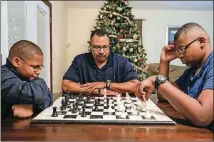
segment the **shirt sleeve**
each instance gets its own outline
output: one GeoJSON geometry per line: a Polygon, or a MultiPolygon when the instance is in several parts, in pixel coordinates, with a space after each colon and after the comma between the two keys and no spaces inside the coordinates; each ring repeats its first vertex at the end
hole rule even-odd
{"type": "Polygon", "coordinates": [[[212,89],[213,90],[214,89],[214,85],[213,78],[214,78],[213,71],[213,66],[212,66],[207,73],[207,76],[205,78],[205,82],[203,87],[202,90],[207,89],[212,89]]]}
{"type": "Polygon", "coordinates": [[[12,72],[10,71],[2,71],[1,74],[1,100],[9,104],[33,104],[34,106],[34,110],[39,111],[40,111],[48,107],[52,104],[52,95],[47,86],[44,80],[40,78],[37,78],[33,80],[25,81],[22,80],[12,72]]]}
{"type": "Polygon", "coordinates": [[[78,62],[79,58],[77,57],[75,57],[71,65],[66,72],[63,77],[63,80],[68,80],[79,83],[80,82],[79,75],[78,66],[78,62]]]}
{"type": "Polygon", "coordinates": [[[176,85],[182,90],[184,90],[184,84],[185,86],[184,81],[185,81],[188,70],[187,68],[182,75],[175,81],[176,85]]]}
{"type": "Polygon", "coordinates": [[[134,70],[131,64],[128,60],[128,58],[127,60],[126,57],[121,65],[121,78],[122,82],[126,82],[132,80],[137,80],[138,78],[137,72],[134,70]]]}

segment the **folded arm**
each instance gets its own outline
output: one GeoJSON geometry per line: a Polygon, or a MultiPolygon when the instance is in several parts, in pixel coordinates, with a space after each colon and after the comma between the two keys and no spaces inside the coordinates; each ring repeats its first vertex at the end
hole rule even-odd
{"type": "Polygon", "coordinates": [[[7,103],[12,105],[15,104],[32,104],[33,106],[33,110],[36,112],[40,111],[51,105],[52,101],[52,95],[47,86],[44,80],[40,78],[37,78],[33,80],[25,81],[22,80],[15,75],[11,73],[4,73],[3,71],[1,78],[1,98],[4,103],[7,103]]]}

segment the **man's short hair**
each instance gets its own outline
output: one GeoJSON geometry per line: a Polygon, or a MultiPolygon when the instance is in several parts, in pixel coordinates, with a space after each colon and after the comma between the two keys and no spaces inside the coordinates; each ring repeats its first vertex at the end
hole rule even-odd
{"type": "Polygon", "coordinates": [[[90,42],[95,35],[96,35],[100,37],[105,36],[107,36],[109,39],[109,36],[107,32],[105,30],[101,29],[97,29],[93,31],[92,32],[90,36],[90,42]]]}
{"type": "Polygon", "coordinates": [[[35,55],[39,55],[43,56],[43,52],[42,51],[39,47],[39,46],[32,42],[27,40],[21,40],[12,45],[12,47],[10,49],[8,58],[11,59],[13,59],[15,57],[21,57],[21,58],[26,60],[30,59],[35,55]]]}
{"type": "Polygon", "coordinates": [[[174,41],[178,40],[181,35],[181,34],[185,34],[189,32],[190,30],[194,28],[198,28],[205,32],[207,35],[207,33],[204,29],[203,27],[198,24],[193,22],[189,22],[189,23],[184,24],[176,33],[174,37],[174,41]]]}

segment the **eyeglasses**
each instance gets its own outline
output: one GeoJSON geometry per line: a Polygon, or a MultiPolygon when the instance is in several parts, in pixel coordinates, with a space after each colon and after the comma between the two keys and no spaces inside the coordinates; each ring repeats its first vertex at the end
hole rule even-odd
{"type": "Polygon", "coordinates": [[[193,43],[198,40],[200,39],[198,38],[192,41],[188,44],[186,46],[182,46],[174,51],[178,54],[184,54],[187,48],[193,43]]]}
{"type": "Polygon", "coordinates": [[[90,47],[91,47],[96,51],[102,50],[101,49],[101,48],[106,51],[107,50],[109,49],[109,45],[105,45],[101,46],[97,45],[90,45],[90,47]]]}
{"type": "Polygon", "coordinates": [[[42,70],[44,67],[43,65],[36,65],[38,66],[33,65],[29,65],[23,58],[19,57],[23,62],[29,66],[34,69],[34,71],[42,70]]]}

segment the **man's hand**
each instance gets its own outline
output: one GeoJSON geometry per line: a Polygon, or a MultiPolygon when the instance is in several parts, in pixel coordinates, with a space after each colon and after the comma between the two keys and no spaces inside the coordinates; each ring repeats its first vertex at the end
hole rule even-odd
{"type": "Polygon", "coordinates": [[[179,57],[178,56],[178,55],[175,51],[175,45],[166,45],[168,46],[164,46],[162,49],[161,56],[160,55],[160,60],[165,62],[169,62],[179,57]]]}
{"type": "Polygon", "coordinates": [[[106,87],[106,83],[104,82],[93,82],[94,85],[93,90],[100,88],[98,89],[104,89],[106,87]]]}
{"type": "Polygon", "coordinates": [[[141,101],[145,101],[145,98],[147,101],[150,95],[153,91],[154,90],[154,86],[155,78],[157,76],[152,76],[148,78],[139,83],[136,90],[135,94],[141,101]]]}
{"type": "Polygon", "coordinates": [[[13,115],[14,117],[23,118],[29,117],[33,115],[33,106],[32,105],[28,105],[16,104],[18,105],[13,105],[12,107],[13,115]]]}
{"type": "Polygon", "coordinates": [[[93,90],[94,84],[92,83],[87,83],[85,84],[80,85],[81,89],[82,87],[82,93],[85,94],[91,94],[93,90]]]}

